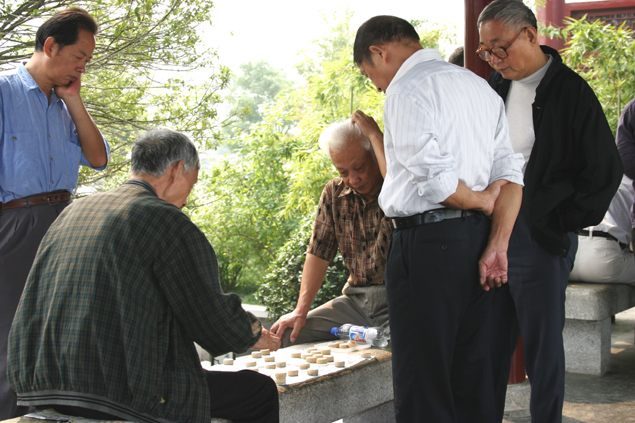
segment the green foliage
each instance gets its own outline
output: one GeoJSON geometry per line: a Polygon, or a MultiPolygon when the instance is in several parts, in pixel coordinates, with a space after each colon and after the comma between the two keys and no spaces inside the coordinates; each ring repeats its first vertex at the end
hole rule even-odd
{"type": "MultiPolygon", "coordinates": [[[[350,12],[334,16],[331,33],[327,38],[315,42],[313,54],[305,57],[297,68],[307,83],[300,86],[289,86],[279,91],[273,101],[267,101],[259,107],[263,119],[256,123],[244,122],[248,129],[240,141],[236,159],[216,163],[210,176],[203,176],[195,193],[196,210],[192,212],[193,220],[202,227],[217,250],[223,250],[225,255],[220,257],[222,281],[228,281],[224,289],[235,289],[233,280],[240,287],[245,284],[261,283],[256,299],[266,305],[271,316],[276,317],[293,309],[298,297],[302,271],[312,220],[293,233],[302,217],[314,215],[320,195],[326,183],[337,174],[330,161],[318,147],[318,139],[323,130],[332,123],[348,119],[357,108],[376,118],[381,128],[384,96],[359,71],[352,59],[354,33],[350,31],[350,12]],[[266,274],[265,282],[259,281],[266,274]]],[[[314,303],[320,304],[340,294],[341,287],[349,275],[339,255],[314,303]]],[[[428,30],[420,30],[424,47],[438,47],[445,30],[434,27],[428,30]]],[[[255,84],[255,77],[242,80],[244,90],[253,93],[267,90],[255,84]]],[[[244,70],[267,69],[265,63],[247,65],[244,70]]]]}
{"type": "Polygon", "coordinates": [[[456,32],[445,25],[441,25],[424,20],[413,20],[411,23],[417,31],[420,37],[420,44],[425,48],[429,48],[440,49],[440,47],[443,42],[454,43],[454,35],[450,35],[456,32]]]}
{"type": "Polygon", "coordinates": [[[308,81],[302,88],[285,94],[286,112],[297,121],[294,133],[297,133],[298,148],[290,165],[291,169],[289,193],[286,198],[285,215],[307,215],[314,212],[320,194],[325,184],[336,175],[330,160],[319,150],[317,142],[322,131],[332,123],[349,119],[353,112],[359,109],[376,118],[381,125],[382,120],[383,94],[379,93],[367,78],[363,77],[352,60],[354,34],[349,30],[352,13],[334,15],[330,36],[315,43],[317,52],[315,56],[306,56],[298,66],[299,73],[308,81]]]}
{"type": "Polygon", "coordinates": [[[214,52],[202,47],[198,27],[210,21],[212,3],[208,1],[190,0],[81,0],[75,1],[53,0],[3,0],[0,5],[3,12],[0,16],[0,66],[5,67],[12,63],[27,59],[32,54],[37,26],[57,10],[72,6],[82,7],[92,14],[100,26],[95,52],[87,73],[82,79],[82,97],[91,115],[112,147],[108,169],[98,173],[84,167],[80,174],[80,185],[90,185],[94,189],[107,189],[118,184],[128,176],[128,154],[137,132],[159,125],[189,133],[201,148],[208,148],[216,142],[218,131],[214,126],[217,104],[222,100],[218,92],[225,87],[229,79],[229,70],[213,64],[217,57],[214,52]],[[193,75],[204,73],[207,77],[194,80],[193,75]]]}
{"type": "Polygon", "coordinates": [[[563,60],[566,64],[580,74],[593,88],[603,108],[610,126],[615,134],[620,115],[626,103],[635,97],[635,44],[633,38],[633,31],[623,23],[619,28],[599,20],[589,21],[584,17],[578,20],[567,18],[565,27],[561,29],[550,27],[544,31],[551,36],[563,37],[568,46],[562,51],[563,60]]]}
{"type": "Polygon", "coordinates": [[[291,82],[286,77],[282,71],[274,68],[268,63],[263,61],[245,63],[240,66],[242,74],[234,78],[229,96],[229,102],[232,109],[231,122],[223,129],[225,139],[235,142],[241,132],[249,132],[252,125],[261,122],[263,118],[263,108],[272,102],[279,92],[291,86],[291,82]]]}
{"type": "MultiPolygon", "coordinates": [[[[272,322],[284,314],[292,311],[296,306],[301,284],[302,274],[313,223],[313,216],[304,220],[304,221],[280,250],[276,259],[271,266],[256,294],[256,298],[262,303],[267,305],[268,317],[272,322]]],[[[323,283],[311,307],[312,309],[340,295],[343,287],[348,278],[349,273],[339,252],[329,266],[323,283]]]]}
{"type": "MultiPolygon", "coordinates": [[[[301,213],[305,215],[315,210],[319,196],[326,182],[336,175],[328,158],[319,150],[317,142],[322,131],[332,123],[349,119],[353,112],[358,109],[373,117],[383,129],[383,108],[384,94],[378,92],[370,80],[362,75],[352,59],[354,32],[350,30],[350,20],[353,14],[349,13],[334,15],[330,36],[323,40],[316,42],[318,53],[316,57],[307,57],[298,65],[298,69],[308,82],[301,90],[286,95],[289,112],[298,119],[297,128],[299,149],[294,156],[290,178],[291,183],[285,209],[286,214],[301,213]]],[[[414,21],[424,47],[438,48],[440,41],[450,39],[446,36],[447,28],[431,25],[426,21],[414,21]]]]}
{"type": "Polygon", "coordinates": [[[291,157],[294,148],[293,143],[285,140],[283,136],[267,127],[257,129],[237,152],[216,162],[211,170],[201,172],[199,181],[189,199],[188,212],[193,220],[205,233],[217,252],[222,251],[218,256],[223,289],[230,293],[239,285],[257,283],[275,257],[277,249],[281,247],[297,224],[297,219],[283,219],[278,217],[283,206],[282,200],[287,186],[287,172],[283,164],[291,157]]]}

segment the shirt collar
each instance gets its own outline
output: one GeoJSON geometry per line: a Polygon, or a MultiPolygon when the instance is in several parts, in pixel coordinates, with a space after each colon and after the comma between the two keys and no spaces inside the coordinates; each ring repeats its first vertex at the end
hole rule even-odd
{"type": "MultiPolygon", "coordinates": [[[[37,90],[44,94],[37,83],[29,72],[24,65],[20,64],[17,72],[24,85],[30,90],[37,90]]],[[[61,100],[56,94],[54,90],[52,90],[50,104],[61,100]]]]}
{"type": "Polygon", "coordinates": [[[389,85],[386,89],[388,92],[389,87],[393,85],[397,80],[406,74],[414,67],[420,63],[427,61],[434,61],[438,60],[443,61],[443,58],[438,50],[429,48],[425,49],[418,50],[409,57],[400,67],[389,85]]]}
{"type": "Polygon", "coordinates": [[[135,185],[140,186],[146,189],[154,195],[154,196],[158,197],[158,196],[155,190],[151,184],[143,179],[139,178],[131,178],[124,183],[124,184],[135,185]]]}
{"type": "Polygon", "coordinates": [[[339,185],[336,194],[338,197],[355,196],[359,197],[365,204],[376,201],[379,195],[379,191],[370,201],[366,201],[363,196],[353,189],[344,184],[343,180],[339,177],[339,185]]]}

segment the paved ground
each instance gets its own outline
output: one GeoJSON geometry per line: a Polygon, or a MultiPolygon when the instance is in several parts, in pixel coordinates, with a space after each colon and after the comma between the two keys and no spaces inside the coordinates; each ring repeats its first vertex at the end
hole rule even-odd
{"type": "MultiPolygon", "coordinates": [[[[563,423],[635,423],[635,351],[634,342],[635,308],[617,315],[612,330],[612,345],[611,368],[610,372],[603,376],[592,376],[567,373],[566,378],[566,386],[563,423]]],[[[527,417],[516,417],[503,421],[507,423],[530,423],[531,419],[527,417]]]]}

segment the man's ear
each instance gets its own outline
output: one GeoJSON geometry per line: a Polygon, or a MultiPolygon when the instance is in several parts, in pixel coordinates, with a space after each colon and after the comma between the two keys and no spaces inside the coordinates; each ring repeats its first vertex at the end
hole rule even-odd
{"type": "Polygon", "coordinates": [[[387,56],[387,49],[383,46],[377,45],[373,45],[368,49],[374,54],[378,55],[381,60],[381,61],[386,62],[387,56]]]}
{"type": "Polygon", "coordinates": [[[169,166],[166,172],[167,177],[168,175],[167,182],[168,186],[172,185],[183,171],[184,160],[179,160],[181,161],[176,162],[169,166]]]}
{"type": "Polygon", "coordinates": [[[49,57],[53,57],[56,43],[55,38],[51,36],[46,39],[43,46],[43,50],[45,54],[49,57]]]}
{"type": "Polygon", "coordinates": [[[535,44],[539,44],[538,42],[538,38],[537,29],[532,27],[528,27],[525,31],[526,36],[528,40],[532,45],[535,44]]]}

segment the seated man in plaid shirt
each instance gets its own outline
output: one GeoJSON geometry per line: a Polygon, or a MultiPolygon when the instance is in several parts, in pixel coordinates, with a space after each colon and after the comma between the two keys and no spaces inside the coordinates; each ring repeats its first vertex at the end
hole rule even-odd
{"type": "Polygon", "coordinates": [[[299,299],[296,307],[292,312],[281,317],[270,330],[282,338],[283,347],[292,344],[335,339],[330,333],[331,328],[347,323],[358,325],[388,327],[388,314],[384,281],[384,271],[392,230],[390,221],[379,207],[377,200],[383,181],[371,144],[361,133],[355,123],[349,121],[335,124],[326,129],[320,138],[319,145],[331,159],[340,176],[328,182],[321,196],[303,271],[299,299]],[[310,307],[323,282],[329,264],[339,249],[350,274],[341,296],[311,311],[310,307]]]}
{"type": "Polygon", "coordinates": [[[199,160],[195,146],[186,136],[168,129],[158,129],[149,132],[136,142],[131,153],[131,179],[118,188],[83,198],[68,206],[49,229],[41,244],[14,319],[9,338],[8,378],[17,395],[19,405],[51,408],[61,413],[89,418],[154,423],[182,422],[207,423],[212,416],[238,421],[274,423],[279,421],[278,390],[272,378],[250,371],[228,372],[202,370],[194,341],[214,355],[256,348],[278,349],[280,340],[264,329],[257,317],[243,310],[239,296],[221,292],[216,254],[204,235],[181,210],[198,176],[199,160]]]}

